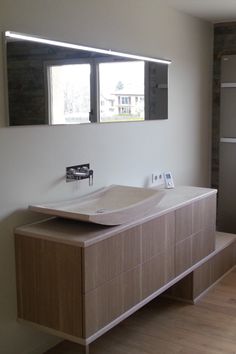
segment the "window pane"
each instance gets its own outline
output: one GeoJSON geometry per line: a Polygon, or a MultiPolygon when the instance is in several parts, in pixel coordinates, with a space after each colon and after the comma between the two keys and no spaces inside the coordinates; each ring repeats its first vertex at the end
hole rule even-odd
{"type": "Polygon", "coordinates": [[[99,63],[99,75],[100,83],[99,81],[100,97],[100,121],[103,122],[126,121],[139,120],[144,120],[145,109],[144,106],[144,61],[129,61],[127,62],[119,62],[99,63]]]}
{"type": "Polygon", "coordinates": [[[49,81],[49,102],[50,118],[51,124],[76,124],[89,122],[90,104],[90,64],[69,64],[71,65],[50,66],[49,81]]]}

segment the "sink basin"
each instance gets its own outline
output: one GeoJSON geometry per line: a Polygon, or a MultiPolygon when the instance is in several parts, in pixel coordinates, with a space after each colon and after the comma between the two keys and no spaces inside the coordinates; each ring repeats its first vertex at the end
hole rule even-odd
{"type": "Polygon", "coordinates": [[[38,212],[61,217],[105,225],[120,225],[132,221],[149,210],[159,202],[164,195],[164,191],[146,188],[116,185],[112,185],[98,191],[77,199],[63,202],[29,206],[30,209],[38,212]]]}

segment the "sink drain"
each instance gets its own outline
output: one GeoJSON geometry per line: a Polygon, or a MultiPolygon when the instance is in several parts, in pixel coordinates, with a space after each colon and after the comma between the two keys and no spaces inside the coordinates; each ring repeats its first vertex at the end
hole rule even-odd
{"type": "Polygon", "coordinates": [[[107,209],[99,209],[95,212],[98,213],[103,213],[107,211],[107,209]]]}

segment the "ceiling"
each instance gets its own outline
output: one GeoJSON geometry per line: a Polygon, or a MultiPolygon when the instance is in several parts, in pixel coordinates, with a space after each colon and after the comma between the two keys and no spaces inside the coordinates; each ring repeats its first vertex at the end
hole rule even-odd
{"type": "Polygon", "coordinates": [[[194,16],[199,17],[206,20],[214,23],[221,22],[236,21],[236,0],[164,0],[169,4],[179,10],[187,13],[194,16]]]}

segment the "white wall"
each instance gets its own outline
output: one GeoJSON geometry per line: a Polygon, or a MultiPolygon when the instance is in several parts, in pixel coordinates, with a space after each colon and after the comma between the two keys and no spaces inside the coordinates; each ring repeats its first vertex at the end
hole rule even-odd
{"type": "MultiPolygon", "coordinates": [[[[176,184],[182,184],[208,186],[209,177],[211,69],[212,51],[212,32],[211,25],[160,5],[158,0],[85,0],[47,0],[43,1],[29,0],[0,0],[0,30],[11,30],[35,34],[52,38],[150,56],[170,58],[174,61],[170,68],[169,109],[169,119],[164,121],[75,126],[71,127],[16,127],[0,129],[0,320],[0,354],[19,354],[40,353],[54,343],[55,339],[16,322],[16,304],[13,232],[13,227],[33,220],[36,216],[26,211],[28,204],[43,201],[51,201],[75,197],[90,191],[87,182],[66,184],[64,179],[65,167],[72,164],[90,162],[95,172],[94,189],[113,183],[137,185],[144,185],[149,174],[156,170],[172,170],[176,184]]],[[[0,55],[0,121],[4,120],[3,78],[2,55],[0,55]]]]}

